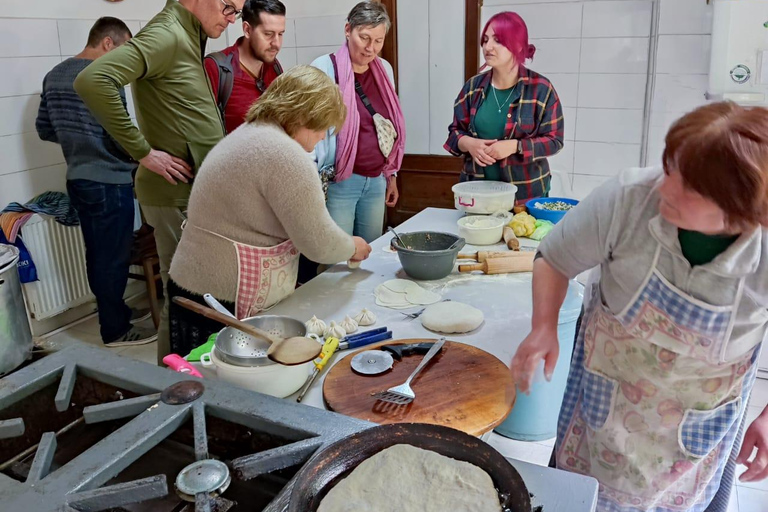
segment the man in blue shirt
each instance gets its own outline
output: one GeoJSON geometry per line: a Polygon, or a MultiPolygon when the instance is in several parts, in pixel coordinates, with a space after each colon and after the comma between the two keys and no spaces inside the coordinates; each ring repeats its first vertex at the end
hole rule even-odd
{"type": "MultiPolygon", "coordinates": [[[[149,317],[148,312],[133,310],[125,304],[123,297],[127,283],[133,234],[134,214],[133,175],[138,165],[110,136],[92,115],[73,88],[74,81],[78,74],[96,59],[129,40],[133,36],[126,24],[117,18],[103,17],[96,22],[90,31],[87,44],[83,51],[54,67],[44,78],[36,129],[41,139],[60,144],[67,164],[67,191],[80,219],[86,250],[86,263],[89,285],[97,300],[101,338],[108,348],[153,342],[157,336],[155,329],[135,324],[149,317]]],[[[121,95],[125,106],[125,94],[121,89],[121,95]]]]}

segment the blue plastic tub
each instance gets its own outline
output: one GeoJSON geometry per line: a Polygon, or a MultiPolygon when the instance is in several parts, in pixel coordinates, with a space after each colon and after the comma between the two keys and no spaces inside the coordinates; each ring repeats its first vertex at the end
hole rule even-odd
{"type": "Polygon", "coordinates": [[[559,314],[558,327],[558,337],[560,345],[560,353],[552,379],[549,383],[542,376],[534,381],[528,395],[518,391],[513,409],[504,422],[494,430],[505,437],[526,441],[539,441],[555,437],[559,412],[563,400],[575,338],[577,321],[581,311],[584,287],[576,281],[570,281],[567,295],[559,314]]]}
{"type": "Polygon", "coordinates": [[[574,199],[551,197],[549,198],[542,198],[532,199],[527,202],[526,206],[530,215],[537,219],[550,221],[554,224],[558,223],[565,215],[569,211],[553,211],[541,209],[535,207],[535,203],[547,203],[560,201],[576,206],[580,202],[574,199]]]}

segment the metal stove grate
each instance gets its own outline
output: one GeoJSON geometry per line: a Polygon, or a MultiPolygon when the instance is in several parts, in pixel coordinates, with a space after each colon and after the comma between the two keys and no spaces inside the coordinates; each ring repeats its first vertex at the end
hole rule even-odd
{"type": "MultiPolygon", "coordinates": [[[[50,355],[0,380],[0,412],[59,381],[54,400],[57,412],[68,411],[78,374],[130,392],[135,397],[85,407],[81,414],[86,425],[93,425],[114,420],[125,420],[125,424],[52,472],[52,463],[57,447],[57,432],[42,433],[26,479],[22,482],[0,473],[0,498],[4,509],[43,512],[93,512],[109,510],[169,495],[169,484],[164,474],[108,485],[111,480],[191,420],[193,427],[194,458],[198,461],[210,458],[206,422],[206,411],[214,411],[217,418],[238,424],[254,431],[268,433],[288,440],[288,444],[235,458],[229,464],[233,480],[246,481],[305,463],[318,448],[373,425],[368,423],[310,407],[244,390],[221,382],[195,379],[145,363],[121,357],[95,347],[76,345],[50,355]]],[[[25,414],[0,421],[0,440],[23,436],[25,429],[25,414]]],[[[293,484],[292,479],[263,511],[282,512],[287,508],[293,484]]],[[[195,496],[194,511],[199,512],[216,512],[222,500],[204,493],[195,496]]]]}

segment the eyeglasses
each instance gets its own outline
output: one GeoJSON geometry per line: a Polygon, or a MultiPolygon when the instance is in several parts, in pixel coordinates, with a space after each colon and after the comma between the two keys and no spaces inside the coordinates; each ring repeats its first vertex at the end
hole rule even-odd
{"type": "Polygon", "coordinates": [[[220,0],[224,7],[222,10],[222,14],[225,16],[235,15],[235,17],[240,17],[242,10],[238,10],[233,5],[229,4],[224,0],[220,0]]]}

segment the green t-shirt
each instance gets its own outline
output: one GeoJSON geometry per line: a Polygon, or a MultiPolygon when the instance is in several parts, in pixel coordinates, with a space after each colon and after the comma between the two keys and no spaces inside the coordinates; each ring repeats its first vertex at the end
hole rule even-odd
{"type": "MultiPolygon", "coordinates": [[[[516,85],[511,88],[502,90],[497,89],[491,85],[487,91],[485,99],[481,104],[475,116],[474,125],[479,138],[484,139],[494,139],[503,140],[507,118],[511,105],[519,100],[521,89],[516,85]]],[[[501,175],[500,164],[497,162],[484,168],[484,179],[498,181],[501,175]]]]}
{"type": "Polygon", "coordinates": [[[708,235],[698,232],[678,229],[678,237],[683,254],[688,261],[692,266],[703,265],[709,263],[726,250],[739,238],[739,235],[708,235]]]}

